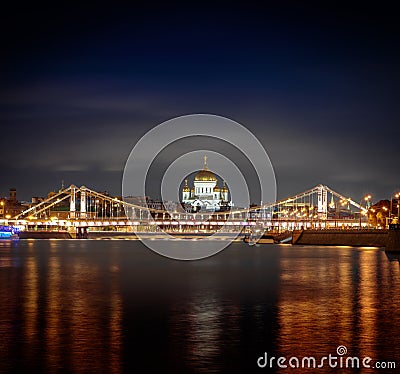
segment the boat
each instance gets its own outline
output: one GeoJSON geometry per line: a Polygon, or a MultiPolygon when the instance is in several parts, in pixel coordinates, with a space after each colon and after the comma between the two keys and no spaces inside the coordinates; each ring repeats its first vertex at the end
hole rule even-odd
{"type": "Polygon", "coordinates": [[[274,236],[271,234],[264,234],[257,240],[253,239],[252,241],[251,235],[249,235],[245,236],[243,240],[245,243],[254,244],[274,244],[275,240],[274,241],[274,236]]]}
{"type": "Polygon", "coordinates": [[[19,230],[16,228],[12,226],[3,225],[1,226],[0,227],[0,239],[17,239],[19,238],[18,234],[19,230]]]}

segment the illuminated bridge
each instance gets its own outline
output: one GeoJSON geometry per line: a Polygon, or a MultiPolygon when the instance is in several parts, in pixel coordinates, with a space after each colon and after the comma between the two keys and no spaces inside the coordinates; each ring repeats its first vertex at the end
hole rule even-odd
{"type": "Polygon", "coordinates": [[[175,210],[158,209],[146,206],[147,203],[131,202],[127,199],[123,200],[100,193],[83,186],[79,187],[72,185],[60,191],[42,202],[32,206],[6,222],[26,230],[64,230],[75,231],[83,229],[93,231],[109,230],[120,231],[146,231],[153,232],[161,229],[172,232],[178,232],[219,231],[223,228],[227,230],[249,229],[255,226],[263,230],[283,231],[304,228],[347,228],[367,226],[367,208],[347,197],[343,196],[324,185],[321,184],[313,188],[282,200],[244,209],[235,208],[230,211],[209,213],[208,212],[186,213],[178,203],[175,210]]]}

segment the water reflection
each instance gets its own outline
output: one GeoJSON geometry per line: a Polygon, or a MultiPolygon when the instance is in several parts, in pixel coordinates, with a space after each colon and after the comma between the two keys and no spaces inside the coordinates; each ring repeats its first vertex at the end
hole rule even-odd
{"type": "Polygon", "coordinates": [[[56,251],[56,248],[51,248],[50,255],[48,259],[47,292],[46,319],[45,341],[47,354],[47,367],[49,371],[55,371],[60,366],[63,352],[62,351],[62,315],[63,311],[62,302],[63,299],[61,278],[62,278],[60,261],[59,257],[55,255],[56,251]]]}
{"type": "Polygon", "coordinates": [[[191,298],[184,303],[176,304],[168,311],[169,318],[168,325],[168,352],[169,360],[174,363],[172,372],[222,372],[227,368],[231,369],[232,364],[227,358],[237,357],[238,348],[241,336],[241,322],[243,318],[243,312],[237,303],[230,300],[221,301],[221,295],[212,290],[197,290],[191,298]]]}
{"type": "Polygon", "coordinates": [[[122,361],[121,357],[122,347],[122,337],[123,339],[122,326],[123,310],[119,278],[119,259],[117,256],[113,256],[110,268],[110,288],[109,292],[110,296],[109,337],[109,372],[114,373],[118,373],[122,372],[122,361]]]}
{"type": "MultiPolygon", "coordinates": [[[[26,359],[29,360],[34,361],[37,351],[39,343],[38,328],[38,309],[39,287],[39,280],[38,269],[35,257],[30,255],[26,260],[24,268],[24,273],[23,286],[24,292],[22,298],[24,321],[23,327],[24,335],[23,341],[24,347],[23,352],[27,355],[26,359]]],[[[29,249],[29,253],[32,253],[32,249],[29,249]]]]}
{"type": "Polygon", "coordinates": [[[375,249],[281,247],[277,246],[251,248],[238,245],[212,258],[191,264],[171,261],[155,255],[131,242],[65,241],[23,241],[17,246],[0,246],[4,267],[0,267],[0,371],[69,372],[252,372],[256,367],[256,361],[262,352],[285,356],[324,355],[336,352],[337,345],[345,345],[352,355],[369,355],[375,359],[394,360],[399,358],[400,336],[400,271],[399,262],[390,262],[383,251],[375,249]]]}
{"type": "Polygon", "coordinates": [[[364,250],[359,252],[359,259],[358,257],[359,267],[358,295],[359,313],[357,330],[359,331],[358,346],[360,355],[373,357],[377,358],[375,343],[377,339],[378,322],[377,319],[377,310],[379,306],[379,294],[381,286],[378,282],[377,264],[380,251],[366,251],[364,250]]]}
{"type": "Polygon", "coordinates": [[[209,292],[201,292],[195,295],[189,306],[190,311],[187,316],[188,322],[187,326],[188,330],[187,345],[188,354],[186,359],[196,368],[208,367],[207,363],[214,361],[218,357],[220,347],[219,343],[222,325],[221,314],[221,308],[215,295],[209,292]]]}
{"type": "Polygon", "coordinates": [[[0,240],[0,268],[12,267],[12,257],[13,259],[11,252],[10,253],[12,246],[12,241],[10,240],[6,240],[2,239],[4,240],[0,240]]]}
{"type": "Polygon", "coordinates": [[[376,360],[381,359],[396,360],[398,356],[399,337],[389,326],[395,318],[398,323],[400,303],[397,296],[400,292],[399,269],[388,262],[384,252],[377,250],[355,250],[343,252],[343,249],[327,248],[314,251],[310,257],[309,249],[299,249],[294,257],[293,253],[281,256],[281,281],[278,319],[280,328],[278,340],[279,354],[287,357],[296,356],[301,357],[309,355],[321,357],[330,353],[335,354],[337,346],[343,345],[347,347],[349,355],[369,356],[376,360]],[[395,343],[387,345],[388,340],[395,343]]]}
{"type": "Polygon", "coordinates": [[[400,253],[398,252],[392,252],[388,251],[387,253],[385,250],[385,253],[387,257],[390,260],[388,261],[398,262],[400,265],[400,253]]]}
{"type": "Polygon", "coordinates": [[[60,242],[41,242],[40,247],[29,242],[23,244],[24,248],[19,252],[9,253],[13,258],[18,257],[22,270],[22,278],[17,267],[10,267],[9,275],[5,278],[4,272],[0,272],[0,296],[2,301],[0,309],[0,332],[2,337],[0,341],[0,373],[11,368],[18,371],[37,371],[56,372],[62,370],[77,372],[108,372],[117,373],[121,372],[122,328],[121,330],[122,308],[118,272],[118,259],[109,257],[98,259],[83,252],[71,256],[66,254],[60,242]]]}
{"type": "Polygon", "coordinates": [[[116,264],[106,264],[108,273],[98,265],[93,263],[90,256],[86,256],[84,261],[77,259],[73,261],[69,270],[70,291],[68,296],[70,305],[69,313],[70,317],[70,327],[72,335],[71,348],[71,364],[74,372],[101,372],[120,372],[121,320],[122,315],[121,308],[121,299],[119,294],[118,277],[109,270],[116,268],[116,264]]]}
{"type": "Polygon", "coordinates": [[[12,370],[15,366],[16,359],[14,354],[16,345],[16,338],[18,335],[18,326],[15,322],[15,317],[18,313],[19,309],[18,303],[19,301],[16,284],[21,283],[19,279],[20,275],[12,271],[13,261],[13,256],[12,252],[11,241],[3,240],[0,243],[0,327],[0,372],[4,372],[12,370]]]}

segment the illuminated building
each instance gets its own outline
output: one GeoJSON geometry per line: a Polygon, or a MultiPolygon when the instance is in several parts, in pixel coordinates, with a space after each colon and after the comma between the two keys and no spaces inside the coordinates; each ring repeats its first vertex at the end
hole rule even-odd
{"type": "Polygon", "coordinates": [[[10,219],[22,212],[27,207],[23,205],[17,199],[17,192],[15,188],[10,188],[9,193],[9,198],[4,198],[0,199],[0,218],[10,219]]]}
{"type": "Polygon", "coordinates": [[[212,211],[229,210],[233,203],[229,199],[229,191],[224,181],[221,189],[218,185],[218,180],[214,173],[207,167],[207,158],[205,155],[203,169],[196,174],[192,188],[188,187],[188,182],[186,179],[182,192],[182,203],[192,211],[196,212],[201,210],[212,211]]]}

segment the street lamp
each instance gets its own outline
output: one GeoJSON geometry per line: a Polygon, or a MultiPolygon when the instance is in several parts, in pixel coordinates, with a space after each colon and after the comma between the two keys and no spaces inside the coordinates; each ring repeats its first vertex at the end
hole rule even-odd
{"type": "Polygon", "coordinates": [[[361,223],[362,207],[362,201],[365,200],[366,202],[370,200],[372,197],[371,195],[367,195],[363,197],[360,201],[360,209],[359,226],[360,230],[361,228],[361,223]]]}

